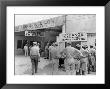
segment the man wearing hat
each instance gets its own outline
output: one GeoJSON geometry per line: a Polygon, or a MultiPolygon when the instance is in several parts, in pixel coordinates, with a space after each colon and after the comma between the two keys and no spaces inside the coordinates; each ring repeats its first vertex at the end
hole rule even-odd
{"type": "Polygon", "coordinates": [[[84,75],[88,73],[88,69],[89,61],[88,63],[89,53],[87,48],[89,47],[87,45],[83,45],[81,48],[81,50],[80,50],[83,56],[83,58],[81,58],[80,63],[80,72],[83,76],[84,75]]]}
{"type": "Polygon", "coordinates": [[[38,58],[40,58],[39,47],[37,43],[38,42],[33,42],[33,47],[31,47],[30,52],[30,56],[32,64],[32,75],[35,73],[37,73],[38,63],[40,59],[38,58]]]}

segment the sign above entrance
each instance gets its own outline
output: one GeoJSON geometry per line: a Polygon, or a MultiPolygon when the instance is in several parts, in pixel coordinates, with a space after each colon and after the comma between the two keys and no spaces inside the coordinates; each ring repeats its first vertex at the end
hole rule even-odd
{"type": "Polygon", "coordinates": [[[44,37],[45,35],[45,33],[43,32],[38,32],[31,30],[29,31],[25,31],[25,36],[33,36],[44,37]]]}
{"type": "Polygon", "coordinates": [[[36,33],[32,31],[25,31],[25,36],[36,36],[36,33]]]}
{"type": "Polygon", "coordinates": [[[65,42],[72,41],[87,41],[87,33],[81,32],[77,33],[64,33],[60,35],[61,37],[61,39],[60,40],[65,42]]]}
{"type": "Polygon", "coordinates": [[[46,28],[53,27],[55,26],[54,21],[53,19],[49,19],[49,20],[40,21],[36,23],[34,23],[23,25],[23,29],[25,30],[29,30],[40,29],[46,28]]]}
{"type": "Polygon", "coordinates": [[[15,26],[15,32],[25,31],[29,30],[27,31],[32,30],[43,29],[47,28],[51,28],[61,26],[64,24],[64,16],[60,16],[58,17],[57,17],[49,19],[43,20],[33,23],[25,24],[17,26],[15,26]]]}

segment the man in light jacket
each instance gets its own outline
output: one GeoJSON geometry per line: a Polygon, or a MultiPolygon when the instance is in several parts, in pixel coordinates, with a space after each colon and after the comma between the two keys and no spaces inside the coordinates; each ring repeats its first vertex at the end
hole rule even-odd
{"type": "Polygon", "coordinates": [[[38,47],[37,42],[33,42],[33,47],[31,47],[30,51],[30,55],[32,66],[32,75],[35,73],[37,73],[38,65],[38,61],[39,63],[40,59],[39,46],[38,47]]]}

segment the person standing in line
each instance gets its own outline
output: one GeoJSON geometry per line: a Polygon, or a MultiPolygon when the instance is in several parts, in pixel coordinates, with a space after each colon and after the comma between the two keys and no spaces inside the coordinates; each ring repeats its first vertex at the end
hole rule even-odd
{"type": "Polygon", "coordinates": [[[51,53],[53,48],[53,44],[52,43],[49,47],[49,59],[51,62],[52,58],[51,53]]]}
{"type": "Polygon", "coordinates": [[[84,75],[88,73],[88,61],[89,53],[87,49],[87,46],[82,46],[81,50],[80,50],[83,56],[83,58],[81,58],[80,62],[80,66],[81,74],[84,75]]]}
{"type": "Polygon", "coordinates": [[[58,44],[57,43],[53,43],[52,46],[49,47],[50,59],[52,62],[53,72],[56,71],[58,71],[58,63],[59,65],[58,60],[58,49],[57,48],[58,44]]]}
{"type": "Polygon", "coordinates": [[[26,56],[28,56],[28,45],[26,43],[24,47],[25,55],[26,56]]]}
{"type": "Polygon", "coordinates": [[[96,51],[92,45],[90,45],[90,51],[89,49],[90,59],[90,68],[92,72],[96,72],[96,51]]]}
{"type": "Polygon", "coordinates": [[[47,43],[47,45],[45,47],[45,56],[47,60],[49,57],[49,43],[47,43]]]}
{"type": "Polygon", "coordinates": [[[82,56],[81,52],[77,49],[71,46],[71,43],[68,43],[67,47],[62,51],[66,54],[65,67],[66,67],[66,71],[71,72],[71,74],[77,74],[78,71],[79,73],[80,65],[80,60],[79,62],[80,56],[82,56]]]}
{"type": "Polygon", "coordinates": [[[30,55],[32,66],[32,74],[33,76],[36,72],[37,74],[38,64],[39,60],[40,62],[40,57],[39,48],[37,42],[33,42],[33,47],[31,47],[30,51],[30,55]]]}

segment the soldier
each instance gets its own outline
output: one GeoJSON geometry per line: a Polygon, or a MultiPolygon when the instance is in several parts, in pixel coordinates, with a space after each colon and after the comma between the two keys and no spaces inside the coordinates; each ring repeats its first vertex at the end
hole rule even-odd
{"type": "Polygon", "coordinates": [[[95,72],[96,70],[96,51],[92,45],[90,45],[89,55],[90,57],[90,68],[92,72],[95,72]]]}
{"type": "Polygon", "coordinates": [[[83,75],[88,73],[88,59],[89,53],[87,49],[87,46],[82,46],[81,50],[80,50],[83,56],[83,58],[81,58],[80,62],[80,66],[81,74],[83,75]]]}
{"type": "Polygon", "coordinates": [[[65,69],[65,65],[64,61],[65,63],[66,54],[62,51],[60,52],[59,53],[59,57],[58,55],[59,59],[59,68],[63,70],[63,71],[67,71],[65,69]]]}
{"type": "Polygon", "coordinates": [[[30,48],[30,55],[32,66],[32,75],[35,73],[37,73],[38,63],[40,61],[40,57],[39,48],[37,45],[37,42],[33,42],[33,47],[30,48]]]}
{"type": "Polygon", "coordinates": [[[50,60],[52,61],[53,71],[53,72],[58,70],[58,52],[57,48],[58,44],[57,43],[53,43],[52,46],[49,47],[50,60]]]}
{"type": "Polygon", "coordinates": [[[81,56],[82,56],[81,52],[77,49],[73,47],[71,47],[71,43],[68,43],[67,47],[63,50],[65,52],[66,56],[65,64],[66,68],[66,72],[67,71],[71,72],[71,74],[77,74],[78,71],[79,73],[80,65],[80,61],[79,61],[81,56]]]}

